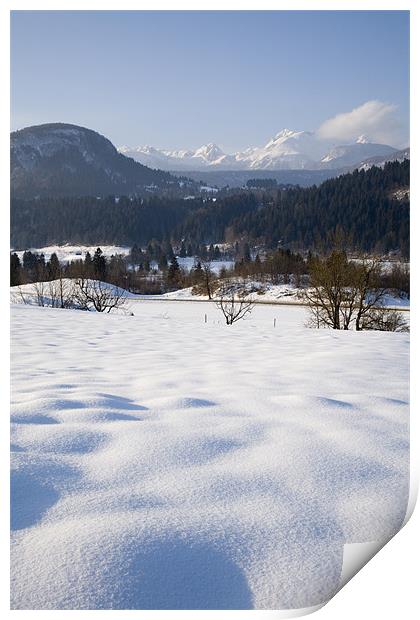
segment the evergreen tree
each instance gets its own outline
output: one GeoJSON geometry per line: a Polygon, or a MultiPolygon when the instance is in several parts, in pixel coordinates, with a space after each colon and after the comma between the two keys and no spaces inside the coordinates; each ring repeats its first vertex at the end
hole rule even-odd
{"type": "Polygon", "coordinates": [[[163,253],[160,254],[158,261],[158,267],[160,271],[165,272],[167,271],[168,267],[168,261],[166,255],[163,253]]]}
{"type": "Polygon", "coordinates": [[[60,264],[56,253],[52,253],[49,260],[48,265],[49,279],[53,280],[58,278],[60,273],[60,264]]]}
{"type": "Polygon", "coordinates": [[[105,258],[101,249],[98,247],[94,254],[92,262],[93,270],[94,277],[99,280],[106,280],[106,269],[107,267],[105,258]]]}
{"type": "Polygon", "coordinates": [[[174,255],[174,252],[171,244],[169,240],[167,239],[166,239],[163,245],[163,251],[165,255],[168,260],[171,260],[174,255]]]}
{"type": "Polygon", "coordinates": [[[130,260],[132,263],[137,265],[141,263],[143,258],[143,253],[140,247],[136,244],[132,247],[132,248],[130,252],[130,260]]]}
{"type": "Polygon", "coordinates": [[[192,270],[192,274],[194,283],[201,283],[204,277],[204,273],[200,260],[198,260],[194,266],[192,270]]]}
{"type": "Polygon", "coordinates": [[[208,253],[207,248],[205,244],[201,244],[198,251],[198,255],[201,259],[206,260],[207,260],[208,256],[208,253]]]}
{"type": "Polygon", "coordinates": [[[170,286],[171,286],[175,285],[179,283],[180,279],[181,272],[179,264],[176,257],[174,256],[173,256],[170,262],[170,263],[167,274],[167,281],[170,286]]]}
{"type": "Polygon", "coordinates": [[[16,253],[11,253],[10,258],[10,286],[16,286],[21,284],[21,263],[19,257],[16,253]]]}
{"type": "Polygon", "coordinates": [[[91,277],[91,276],[93,272],[93,263],[91,255],[89,251],[87,251],[85,255],[84,264],[84,271],[85,277],[91,277]]]}
{"type": "Polygon", "coordinates": [[[25,271],[31,271],[35,269],[37,264],[37,256],[29,250],[26,250],[23,254],[23,267],[25,271]]]}
{"type": "Polygon", "coordinates": [[[37,256],[36,267],[36,275],[35,279],[38,281],[42,281],[46,280],[48,276],[47,271],[46,265],[45,256],[42,252],[41,254],[37,256]]]}

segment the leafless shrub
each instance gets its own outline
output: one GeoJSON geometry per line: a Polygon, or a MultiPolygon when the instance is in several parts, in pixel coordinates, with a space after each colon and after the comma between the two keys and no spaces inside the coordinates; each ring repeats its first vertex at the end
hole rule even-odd
{"type": "Polygon", "coordinates": [[[252,311],[255,305],[254,301],[247,297],[247,291],[242,287],[241,289],[236,283],[224,283],[220,288],[218,292],[219,298],[216,302],[216,306],[220,309],[224,316],[227,325],[231,325],[235,322],[243,318],[252,311]]]}
{"type": "Polygon", "coordinates": [[[74,306],[75,287],[73,282],[68,279],[64,279],[60,270],[58,278],[47,283],[47,288],[49,301],[48,305],[57,308],[70,308],[74,306]]]}
{"type": "Polygon", "coordinates": [[[34,296],[38,306],[43,306],[48,305],[48,300],[46,297],[46,285],[47,283],[43,281],[34,282],[31,287],[32,292],[34,296]]]}
{"type": "Polygon", "coordinates": [[[75,281],[74,300],[77,306],[81,309],[88,310],[93,309],[99,312],[104,312],[109,313],[113,310],[123,308],[126,304],[127,299],[125,290],[110,285],[98,280],[93,280],[80,278],[75,281]]]}
{"type": "Polygon", "coordinates": [[[48,305],[54,308],[60,307],[59,296],[58,288],[57,285],[56,281],[50,281],[46,284],[48,284],[48,298],[49,302],[48,305]]]}
{"type": "Polygon", "coordinates": [[[28,304],[30,300],[29,299],[30,295],[26,294],[25,293],[22,288],[21,285],[15,286],[11,293],[11,298],[10,298],[12,303],[17,303],[28,304]]]}
{"type": "Polygon", "coordinates": [[[376,308],[362,318],[362,330],[371,330],[395,332],[409,332],[409,327],[404,318],[402,313],[394,310],[388,310],[384,308],[376,308]]]}

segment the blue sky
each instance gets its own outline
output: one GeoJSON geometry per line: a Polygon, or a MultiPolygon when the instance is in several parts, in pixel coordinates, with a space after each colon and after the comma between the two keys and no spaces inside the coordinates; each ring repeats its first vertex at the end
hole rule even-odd
{"type": "Polygon", "coordinates": [[[97,130],[117,145],[150,145],[171,148],[194,148],[209,142],[215,142],[229,152],[252,145],[261,145],[283,128],[314,130],[338,142],[347,142],[363,132],[372,140],[404,146],[408,143],[409,89],[409,13],[402,11],[204,12],[14,11],[11,20],[12,129],[48,122],[70,122],[97,130]]]}

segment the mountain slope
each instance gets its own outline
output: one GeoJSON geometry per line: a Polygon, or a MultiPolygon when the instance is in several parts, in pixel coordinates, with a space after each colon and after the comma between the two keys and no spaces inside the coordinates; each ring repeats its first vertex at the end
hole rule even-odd
{"type": "MultiPolygon", "coordinates": [[[[387,162],[383,168],[373,166],[368,170],[355,171],[324,182],[319,187],[293,188],[277,193],[277,197],[265,208],[259,209],[235,221],[226,223],[233,238],[254,240],[273,248],[280,246],[296,250],[309,249],[317,251],[332,247],[331,241],[338,231],[342,231],[350,248],[378,254],[399,251],[405,256],[409,256],[409,229],[410,207],[409,202],[410,160],[387,162]]],[[[183,238],[188,239],[188,231],[182,230],[183,238]]],[[[191,230],[196,231],[198,227],[192,222],[191,230]]]]}
{"type": "Polygon", "coordinates": [[[385,157],[383,156],[378,156],[370,157],[358,163],[358,170],[363,170],[361,169],[367,170],[373,166],[381,167],[384,168],[385,164],[391,161],[395,161],[402,162],[406,159],[410,160],[410,148],[406,148],[401,150],[395,151],[390,155],[385,157]]]}
{"type": "Polygon", "coordinates": [[[388,162],[388,158],[392,159],[397,150],[391,146],[373,143],[369,143],[362,135],[355,144],[343,145],[334,147],[322,158],[320,163],[322,168],[337,168],[355,165],[366,159],[374,157],[387,158],[384,160],[388,162]]]}
{"type": "Polygon", "coordinates": [[[95,131],[74,125],[61,123],[55,123],[30,127],[11,133],[11,194],[17,198],[29,198],[38,196],[94,195],[143,193],[146,187],[152,185],[163,188],[177,181],[171,175],[160,170],[152,170],[118,152],[110,141],[95,131]]]}

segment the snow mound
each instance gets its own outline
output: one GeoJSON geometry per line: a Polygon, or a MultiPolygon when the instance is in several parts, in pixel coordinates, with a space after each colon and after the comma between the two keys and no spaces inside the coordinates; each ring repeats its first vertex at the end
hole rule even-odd
{"type": "MultiPolygon", "coordinates": [[[[60,307],[61,299],[66,300],[66,307],[75,307],[78,303],[71,301],[77,291],[77,279],[65,278],[42,282],[38,282],[10,287],[10,302],[14,304],[20,304],[41,306],[60,307]]],[[[109,291],[110,296],[120,296],[128,300],[136,296],[126,290],[111,284],[97,280],[88,279],[84,281],[84,286],[98,291],[109,291]]]]}

